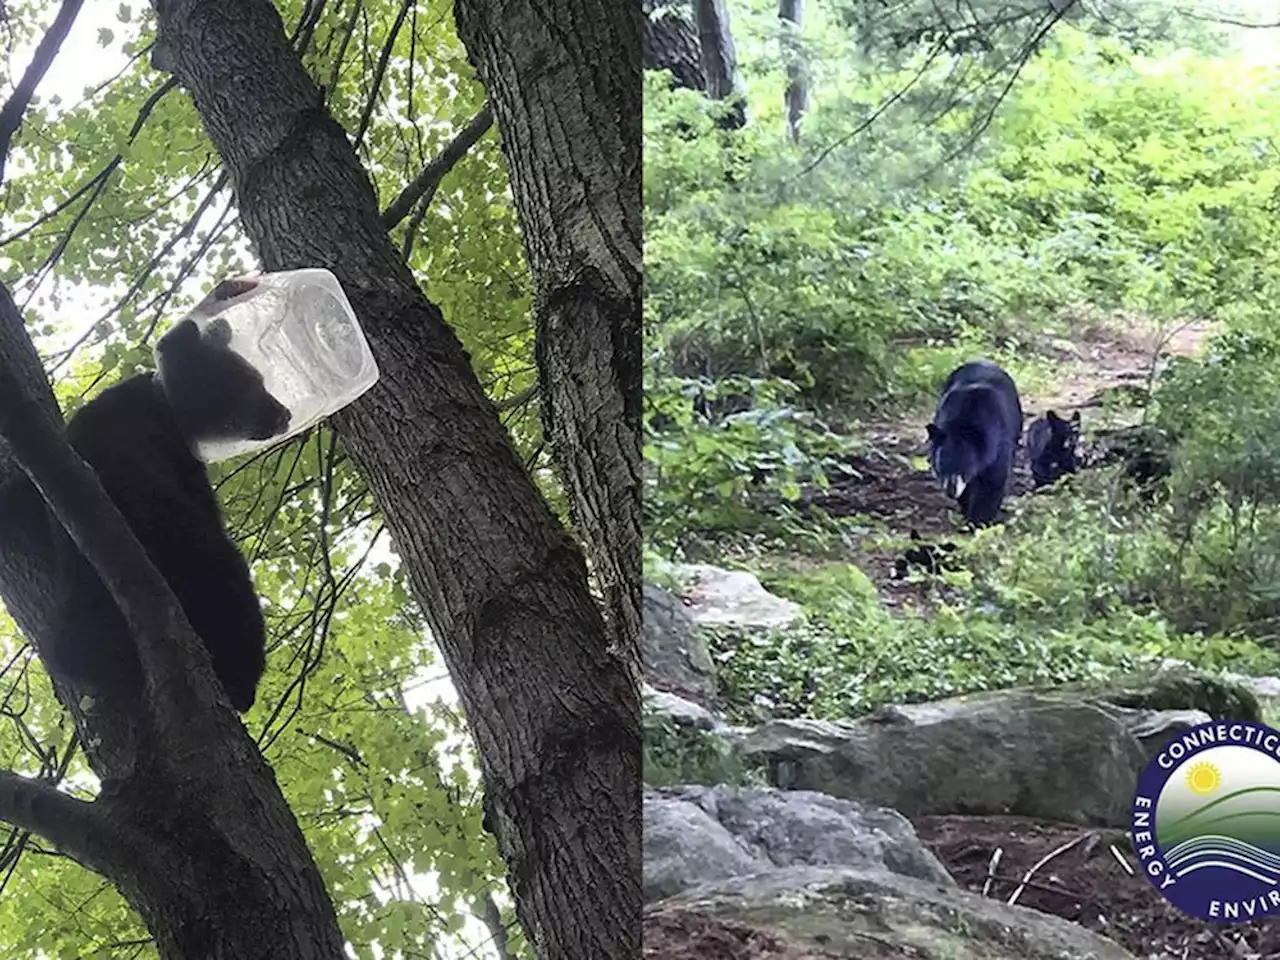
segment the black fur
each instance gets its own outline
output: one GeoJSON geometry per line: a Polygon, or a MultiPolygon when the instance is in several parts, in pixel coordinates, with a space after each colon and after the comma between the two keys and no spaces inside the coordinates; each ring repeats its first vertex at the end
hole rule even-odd
{"type": "Polygon", "coordinates": [[[1005,494],[1021,435],[1022,411],[1016,387],[1011,377],[998,366],[987,361],[971,361],[954,370],[945,382],[932,422],[927,426],[931,467],[949,496],[957,500],[965,519],[974,526],[986,525],[996,520],[1005,494]]]}
{"type": "Polygon", "coordinates": [[[1027,432],[1027,447],[1034,483],[1037,488],[1050,485],[1062,476],[1076,472],[1078,465],[1077,448],[1079,437],[1080,416],[1078,410],[1069,421],[1062,419],[1054,410],[1049,410],[1044,417],[1033,421],[1027,432]]]}
{"type": "Polygon", "coordinates": [[[933,543],[925,543],[916,530],[910,530],[911,545],[895,562],[891,576],[895,579],[905,579],[913,569],[919,569],[936,576],[944,571],[958,570],[958,563],[954,556],[956,549],[955,544],[940,541],[933,543]]]}
{"type": "Polygon", "coordinates": [[[1104,432],[1098,439],[1093,461],[1097,465],[1123,464],[1123,475],[1128,483],[1137,488],[1148,499],[1160,493],[1173,470],[1173,455],[1177,440],[1151,424],[1139,424],[1117,430],[1104,432]]]}
{"type": "MultiPolygon", "coordinates": [[[[265,439],[285,431],[291,413],[266,391],[260,372],[227,347],[231,332],[224,319],[215,319],[202,333],[193,321],[185,318],[158,342],[159,374],[138,374],[102,392],[69,419],[66,438],[91,467],[183,607],[189,621],[210,652],[215,671],[234,707],[242,713],[252,707],[265,663],[265,627],[246,561],[228,535],[204,465],[193,453],[193,444],[203,440],[244,438],[265,439]]],[[[114,690],[140,691],[141,676],[136,647],[120,612],[99,576],[51,514],[61,596],[55,627],[41,654],[49,670],[92,692],[107,684],[114,690]]]]}

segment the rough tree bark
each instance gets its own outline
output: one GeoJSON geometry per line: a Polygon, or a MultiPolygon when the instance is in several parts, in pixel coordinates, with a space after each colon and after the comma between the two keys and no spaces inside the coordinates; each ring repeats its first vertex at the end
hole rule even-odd
{"type": "Polygon", "coordinates": [[[674,85],[705,93],[706,84],[701,62],[700,46],[696,29],[690,17],[688,0],[642,0],[645,23],[643,50],[644,69],[672,71],[674,85]]]}
{"type": "Polygon", "coordinates": [[[787,82],[784,99],[788,137],[794,142],[799,141],[801,124],[808,107],[808,91],[807,68],[799,43],[803,22],[804,0],[779,0],[778,15],[783,27],[783,51],[786,64],[787,82]]]}
{"type": "Polygon", "coordinates": [[[164,960],[339,960],[346,955],[333,907],[301,832],[262,755],[217,689],[209,656],[192,631],[178,603],[89,468],[56,433],[57,406],[9,291],[0,285],[0,430],[6,437],[7,480],[19,462],[40,488],[22,485],[23,497],[7,496],[0,524],[0,592],[18,622],[39,647],[54,604],[49,530],[40,501],[42,493],[111,589],[136,637],[146,681],[144,703],[102,690],[87,714],[63,691],[103,787],[97,799],[88,803],[62,793],[49,783],[0,772],[0,819],[45,838],[71,858],[108,879],[144,919],[164,960]]]}
{"type": "MultiPolygon", "coordinates": [[[[640,736],[638,684],[628,662],[612,649],[603,617],[588,590],[583,556],[525,473],[457,338],[421,291],[387,236],[372,186],[344,130],[327,114],[316,86],[287,42],[278,13],[268,0],[156,0],[158,31],[154,63],[173,74],[190,94],[233,180],[243,224],[268,270],[324,265],[338,275],[369,337],[382,374],[378,385],[331,421],[371,486],[452,675],[477,745],[485,786],[486,819],[506,862],[520,920],[540,957],[584,960],[638,956],[640,933],[640,736]]],[[[600,232],[578,242],[619,246],[612,262],[603,257],[565,297],[611,319],[633,308],[626,299],[628,269],[639,270],[626,227],[592,225],[575,206],[549,194],[544,200],[577,229],[600,232]],[[589,297],[614,291],[623,295],[595,303],[589,297]]],[[[624,403],[626,382],[641,361],[624,356],[639,340],[608,324],[619,340],[607,347],[590,338],[590,349],[606,351],[617,378],[612,404],[624,403]]],[[[639,168],[612,157],[616,216],[639,201],[639,168]]],[[[595,115],[594,99],[623,103],[629,95],[584,75],[572,93],[595,115]]],[[[557,23],[559,41],[591,49],[599,41],[572,39],[595,21],[580,14],[557,23]]],[[[546,29],[521,38],[510,56],[537,57],[546,29]]],[[[631,432],[625,404],[613,428],[622,438],[631,432]]],[[[611,501],[599,508],[620,512],[625,520],[634,507],[611,501]]],[[[544,70],[560,56],[554,47],[543,54],[544,70]]],[[[577,153],[580,137],[563,144],[577,153]]],[[[638,23],[630,35],[638,50],[638,23]]]]}
{"type": "Polygon", "coordinates": [[[639,665],[641,573],[640,466],[642,260],[640,174],[641,152],[641,15],[637,4],[606,1],[454,0],[458,31],[494,107],[533,281],[536,349],[543,428],[570,499],[571,513],[604,596],[614,646],[632,665],[639,665]]]}

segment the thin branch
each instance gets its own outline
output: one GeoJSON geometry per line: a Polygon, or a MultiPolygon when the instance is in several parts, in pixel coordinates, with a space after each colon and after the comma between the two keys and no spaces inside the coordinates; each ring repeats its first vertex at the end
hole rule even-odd
{"type": "Polygon", "coordinates": [[[1051,7],[1050,12],[1041,19],[1017,55],[1016,61],[1006,61],[1002,68],[992,71],[983,82],[983,86],[998,75],[1001,69],[1012,69],[997,94],[994,101],[972,125],[959,145],[948,152],[940,161],[933,165],[923,174],[915,179],[914,183],[923,183],[939,170],[958,159],[977,143],[990,126],[1022,72],[1040,49],[1042,44],[1056,24],[1062,19],[1069,7],[1060,10],[1051,7]]]}
{"type": "Polygon", "coordinates": [[[139,312],[150,311],[152,315],[149,325],[142,335],[139,342],[147,344],[159,323],[164,317],[169,303],[179,292],[182,285],[195,274],[196,268],[202,264],[207,253],[237,221],[239,215],[235,211],[235,198],[230,196],[222,212],[207,233],[203,241],[178,265],[176,273],[163,292],[159,293],[146,303],[139,305],[139,312]]]}
{"type": "Polygon", "coordinates": [[[980,894],[984,897],[988,896],[990,888],[995,878],[995,872],[1002,857],[1003,853],[1003,848],[997,847],[993,852],[989,862],[985,881],[980,894]]]}
{"type": "Polygon", "coordinates": [[[532,399],[538,393],[538,387],[536,383],[500,401],[495,404],[497,410],[501,413],[523,405],[532,399]]]}
{"type": "MultiPolygon", "coordinates": [[[[123,160],[123,153],[117,153],[96,178],[92,192],[74,218],[55,248],[36,272],[34,282],[28,286],[24,307],[29,304],[42,284],[69,244],[76,230],[105,190],[111,177],[123,160]]],[[[150,95],[141,107],[128,136],[128,143],[132,144],[159,103],[168,93],[177,87],[177,81],[170,77],[150,95]]]]}
{"type": "Polygon", "coordinates": [[[1232,17],[1226,14],[1211,12],[1204,12],[1185,7],[1174,7],[1173,11],[1180,15],[1199,21],[1249,29],[1269,29],[1280,27],[1280,20],[1274,21],[1248,21],[1232,17]]]}
{"type": "Polygon", "coordinates": [[[325,0],[319,0],[313,4],[313,0],[306,0],[294,32],[290,39],[300,59],[304,58],[314,36],[314,33],[324,14],[325,0]]]}
{"type": "Polygon", "coordinates": [[[390,230],[407,216],[420,199],[429,199],[434,193],[442,180],[490,128],[493,122],[492,108],[487,102],[476,115],[440,153],[427,164],[416,178],[408,185],[382,215],[383,225],[390,230]]]}
{"type": "Polygon", "coordinates": [[[55,218],[103,180],[112,174],[122,158],[118,155],[104,167],[48,212],[41,215],[26,226],[20,228],[12,234],[0,239],[0,247],[21,239],[55,218]]]}
{"type": "Polygon", "coordinates": [[[80,347],[91,338],[101,325],[126,306],[137,295],[160,264],[179,243],[190,238],[194,233],[197,226],[229,181],[229,173],[224,169],[209,191],[200,202],[191,217],[174,233],[167,240],[137,275],[131,281],[127,289],[117,302],[91,323],[84,333],[62,352],[60,359],[49,368],[50,374],[54,373],[69,360],[80,347]]]}
{"type": "Polygon", "coordinates": [[[354,138],[353,145],[358,149],[369,126],[374,111],[396,39],[415,0],[403,0],[380,55],[368,99],[365,105],[357,132],[354,138]]]}
{"type": "Polygon", "coordinates": [[[404,232],[401,254],[404,261],[408,265],[420,229],[430,205],[430,197],[425,197],[417,205],[404,232]]]}
{"type": "Polygon", "coordinates": [[[1026,872],[1021,882],[1007,901],[1009,905],[1015,905],[1021,894],[1026,888],[1037,871],[1051,860],[1067,852],[1093,835],[1092,833],[1082,833],[1071,840],[1055,848],[1041,858],[1026,872]]]}
{"type": "Polygon", "coordinates": [[[486,891],[483,897],[482,904],[483,912],[482,919],[490,934],[490,942],[501,960],[511,960],[512,955],[509,946],[508,926],[503,923],[500,909],[491,892],[486,891]]]}
{"type": "Polygon", "coordinates": [[[92,89],[86,91],[83,103],[92,100],[105,90],[111,87],[131,70],[136,63],[149,55],[153,50],[155,43],[153,39],[135,50],[121,68],[113,75],[105,79],[92,89]]]}
{"type": "Polygon", "coordinates": [[[0,110],[0,182],[3,175],[12,139],[20,124],[36,88],[51,65],[82,6],[83,0],[65,0],[50,28],[42,38],[36,49],[31,63],[16,86],[13,94],[0,110]]]}
{"type": "Polygon", "coordinates": [[[22,305],[23,310],[30,305],[38,290],[57,264],[71,242],[76,231],[84,221],[109,184],[110,177],[118,168],[122,160],[122,155],[118,155],[109,163],[102,177],[98,180],[89,196],[73,216],[69,225],[40,266],[34,273],[34,279],[26,286],[26,298],[22,305]]]}
{"type": "Polygon", "coordinates": [[[907,95],[916,84],[922,79],[933,64],[944,52],[945,46],[940,40],[932,46],[921,66],[905,85],[899,88],[886,98],[867,116],[851,130],[823,148],[814,159],[796,174],[792,179],[797,180],[807,175],[824,162],[832,153],[841,148],[859,136],[868,129],[894,105],[907,95]]]}
{"type": "Polygon", "coordinates": [[[362,0],[354,0],[349,18],[346,22],[342,40],[341,40],[337,54],[333,59],[329,82],[324,89],[326,106],[331,101],[337,89],[341,73],[341,68],[344,62],[348,45],[354,34],[357,20],[362,9],[362,0]]]}

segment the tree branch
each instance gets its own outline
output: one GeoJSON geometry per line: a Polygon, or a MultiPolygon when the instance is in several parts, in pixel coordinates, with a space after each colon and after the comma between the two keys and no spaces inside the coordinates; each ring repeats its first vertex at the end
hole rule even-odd
{"type": "Polygon", "coordinates": [[[107,826],[106,819],[92,802],[81,800],[61,792],[48,782],[18,775],[9,771],[0,771],[0,820],[44,838],[77,861],[93,869],[101,867],[99,844],[92,842],[91,837],[100,834],[107,826]]]}
{"type": "Polygon", "coordinates": [[[12,139],[19,126],[37,86],[51,65],[82,6],[83,0],[65,0],[53,23],[36,48],[32,61],[16,86],[13,94],[0,110],[0,182],[2,179],[12,139]]]}
{"type": "Polygon", "coordinates": [[[524,404],[530,400],[537,394],[538,390],[536,383],[514,394],[494,403],[499,413],[508,411],[524,404]]]}
{"type": "MultiPolygon", "coordinates": [[[[168,255],[179,243],[190,239],[200,221],[229,181],[229,173],[224,169],[209,191],[200,202],[191,216],[176,232],[172,234],[136,276],[132,278],[127,289],[118,300],[90,324],[82,334],[66,348],[60,352],[60,358],[48,369],[51,375],[55,374],[97,332],[103,323],[123,310],[135,297],[168,255]]],[[[147,332],[148,337],[154,328],[154,322],[147,332]]]]}
{"type": "Polygon", "coordinates": [[[492,107],[487,103],[476,115],[439,154],[426,165],[421,172],[401,193],[382,215],[383,223],[389,231],[405,218],[420,199],[429,198],[433,194],[443,179],[491,127],[493,120],[492,107]]]}
{"type": "Polygon", "coordinates": [[[490,934],[490,944],[501,960],[511,960],[512,956],[509,945],[508,927],[503,923],[500,909],[491,892],[485,892],[482,902],[482,919],[490,934]]]}

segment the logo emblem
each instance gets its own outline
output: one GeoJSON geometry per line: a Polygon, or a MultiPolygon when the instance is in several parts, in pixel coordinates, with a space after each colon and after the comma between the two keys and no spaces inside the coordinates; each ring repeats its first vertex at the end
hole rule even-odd
{"type": "Polygon", "coordinates": [[[1186,914],[1208,921],[1232,923],[1280,916],[1280,731],[1258,724],[1236,721],[1214,721],[1185,730],[1167,743],[1141,774],[1131,810],[1130,837],[1142,871],[1164,898],[1186,914]]]}

